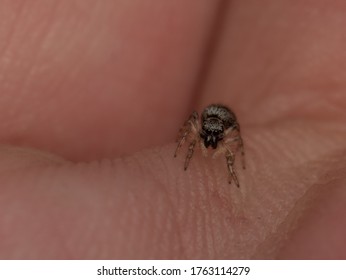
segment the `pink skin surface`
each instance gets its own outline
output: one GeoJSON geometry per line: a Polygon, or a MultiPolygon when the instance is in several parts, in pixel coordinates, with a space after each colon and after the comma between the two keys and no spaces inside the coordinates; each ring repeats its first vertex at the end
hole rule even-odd
{"type": "Polygon", "coordinates": [[[346,5],[345,1],[298,1],[252,0],[218,1],[200,0],[197,6],[193,1],[132,0],[100,1],[83,0],[27,1],[0,0],[0,196],[0,258],[5,259],[236,259],[346,259],[346,36],[344,32],[346,5]],[[241,189],[228,184],[225,160],[222,156],[216,159],[202,157],[197,148],[187,171],[183,171],[186,146],[173,158],[177,131],[192,110],[201,111],[206,105],[217,102],[230,106],[237,114],[245,144],[246,170],[241,170],[239,156],[235,159],[241,189]]]}

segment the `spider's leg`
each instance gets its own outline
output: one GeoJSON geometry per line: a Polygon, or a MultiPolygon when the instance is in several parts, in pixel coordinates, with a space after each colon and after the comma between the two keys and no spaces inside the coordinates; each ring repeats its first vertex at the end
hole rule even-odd
{"type": "Polygon", "coordinates": [[[242,168],[245,169],[245,157],[243,141],[240,135],[238,133],[238,135],[232,138],[225,140],[224,142],[228,147],[228,143],[229,144],[233,142],[237,142],[237,145],[235,153],[240,149],[241,153],[242,168]]]}
{"type": "Polygon", "coordinates": [[[237,176],[235,172],[234,165],[234,154],[228,150],[227,149],[226,156],[227,165],[229,172],[229,184],[231,184],[232,180],[232,178],[238,188],[240,187],[239,182],[237,176]]]}
{"type": "Polygon", "coordinates": [[[241,153],[241,157],[242,167],[243,169],[247,168],[245,166],[245,157],[244,146],[243,141],[241,136],[239,135],[238,145],[240,149],[241,153]]]}
{"type": "Polygon", "coordinates": [[[182,130],[183,133],[182,134],[178,140],[178,144],[175,151],[174,156],[175,157],[176,157],[179,150],[185,141],[187,137],[191,131],[191,127],[187,126],[188,127],[184,127],[182,130]]]}
{"type": "Polygon", "coordinates": [[[236,123],[235,127],[235,131],[236,130],[238,134],[237,138],[238,144],[238,149],[240,149],[241,153],[241,158],[242,156],[241,162],[242,160],[242,166],[244,170],[245,168],[245,154],[243,140],[240,133],[240,127],[238,123],[236,123]]]}
{"type": "Polygon", "coordinates": [[[184,166],[184,170],[186,170],[187,169],[191,158],[192,158],[194,150],[195,144],[196,146],[197,141],[195,138],[190,144],[188,149],[188,153],[187,153],[184,166]]]}
{"type": "Polygon", "coordinates": [[[176,157],[178,152],[181,147],[192,130],[193,129],[197,129],[198,119],[198,114],[197,112],[193,112],[180,130],[179,135],[177,140],[178,144],[175,151],[174,156],[175,157],[176,157]]]}

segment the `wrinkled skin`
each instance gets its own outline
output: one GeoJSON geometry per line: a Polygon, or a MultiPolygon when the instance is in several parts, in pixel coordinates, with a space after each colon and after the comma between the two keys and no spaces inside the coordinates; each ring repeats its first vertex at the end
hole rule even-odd
{"type": "Polygon", "coordinates": [[[58,258],[93,258],[97,259],[118,258],[190,258],[194,259],[245,258],[294,258],[313,259],[346,258],[346,38],[344,34],[346,3],[342,1],[295,1],[255,0],[215,1],[203,0],[197,5],[192,1],[131,0],[97,1],[86,0],[28,1],[0,0],[0,138],[3,145],[0,151],[0,258],[58,258]],[[176,134],[183,122],[194,109],[200,112],[207,104],[221,102],[231,107],[237,115],[242,131],[246,156],[246,170],[241,170],[239,154],[236,159],[240,188],[227,184],[227,169],[224,158],[204,158],[197,149],[188,170],[182,171],[186,144],[177,158],[173,158],[176,134]]]}

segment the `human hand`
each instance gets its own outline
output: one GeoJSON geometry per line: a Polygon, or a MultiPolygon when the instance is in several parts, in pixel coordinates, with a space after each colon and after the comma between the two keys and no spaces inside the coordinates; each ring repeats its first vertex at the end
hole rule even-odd
{"type": "Polygon", "coordinates": [[[42,0],[33,3],[6,1],[0,2],[3,15],[0,19],[1,111],[0,133],[2,142],[13,147],[2,146],[0,157],[0,258],[42,259],[175,258],[209,259],[232,258],[345,258],[345,165],[346,113],[344,36],[341,31],[344,25],[343,3],[336,1],[326,2],[258,1],[199,1],[198,5],[192,1],[56,1],[55,5],[42,0]],[[226,163],[223,159],[203,158],[197,150],[187,171],[183,171],[184,152],[173,158],[177,130],[193,109],[202,110],[207,104],[221,102],[232,108],[238,116],[245,145],[247,170],[238,169],[240,189],[228,184],[226,163]]]}

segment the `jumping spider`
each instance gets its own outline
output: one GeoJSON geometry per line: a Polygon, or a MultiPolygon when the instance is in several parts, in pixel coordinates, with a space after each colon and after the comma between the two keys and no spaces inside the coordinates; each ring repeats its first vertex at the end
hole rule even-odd
{"type": "Polygon", "coordinates": [[[219,154],[223,153],[225,155],[229,174],[229,183],[231,183],[233,179],[237,187],[239,187],[239,182],[234,168],[235,154],[240,149],[242,157],[242,165],[245,170],[244,151],[243,141],[240,132],[240,128],[235,115],[230,109],[225,106],[218,104],[212,104],[204,109],[201,116],[201,121],[199,121],[199,116],[197,112],[193,112],[180,130],[177,147],[175,151],[174,157],[176,157],[178,151],[189,136],[191,140],[188,149],[183,170],[186,170],[192,157],[196,143],[199,142],[204,155],[207,155],[207,148],[210,147],[215,150],[214,157],[219,154]]]}

